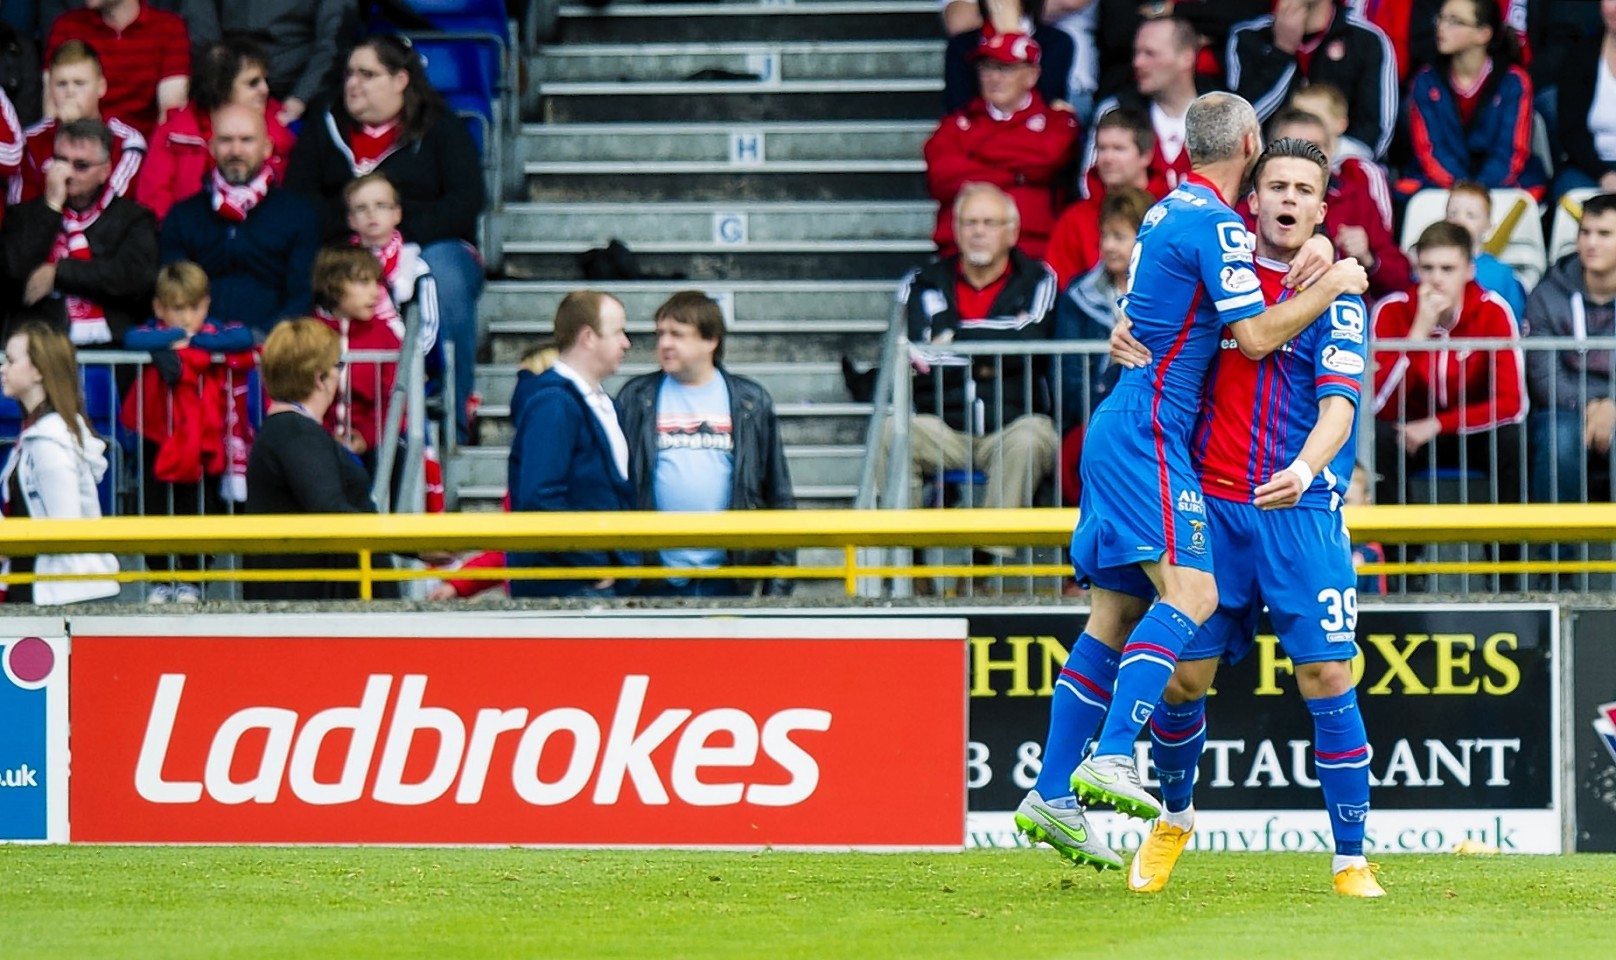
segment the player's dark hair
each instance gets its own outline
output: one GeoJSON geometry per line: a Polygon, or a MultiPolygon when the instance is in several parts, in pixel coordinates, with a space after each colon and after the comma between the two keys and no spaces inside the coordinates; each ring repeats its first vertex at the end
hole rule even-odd
{"type": "Polygon", "coordinates": [[[1330,174],[1330,164],[1323,152],[1314,144],[1309,141],[1293,137],[1288,137],[1271,141],[1258,160],[1252,175],[1252,182],[1254,186],[1260,183],[1264,168],[1271,160],[1288,158],[1306,160],[1318,166],[1321,174],[1321,186],[1328,186],[1330,174]]]}
{"type": "Polygon", "coordinates": [[[1131,134],[1140,153],[1148,156],[1152,154],[1155,148],[1156,137],[1148,117],[1142,112],[1132,108],[1122,107],[1107,112],[1096,121],[1094,132],[1096,136],[1100,130],[1113,129],[1125,130],[1131,134]]]}
{"type": "Polygon", "coordinates": [[[1447,248],[1455,248],[1461,250],[1466,260],[1473,258],[1474,239],[1468,229],[1461,225],[1444,220],[1435,222],[1424,229],[1413,246],[1416,256],[1428,250],[1447,248]]]}

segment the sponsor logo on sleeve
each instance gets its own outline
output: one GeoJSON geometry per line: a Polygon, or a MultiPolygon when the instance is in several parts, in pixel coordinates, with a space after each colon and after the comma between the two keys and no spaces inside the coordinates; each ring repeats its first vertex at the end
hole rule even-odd
{"type": "Polygon", "coordinates": [[[1224,289],[1229,293],[1240,294],[1251,292],[1260,288],[1260,281],[1255,272],[1248,268],[1229,266],[1225,266],[1220,273],[1220,281],[1224,289]]]}
{"type": "Polygon", "coordinates": [[[1365,321],[1363,310],[1357,304],[1337,302],[1330,306],[1331,339],[1347,339],[1362,342],[1364,333],[1365,321]]]}
{"type": "Polygon", "coordinates": [[[1219,244],[1222,250],[1224,262],[1250,261],[1255,249],[1255,238],[1242,224],[1235,222],[1221,222],[1217,225],[1219,244]]]}
{"type": "Polygon", "coordinates": [[[1354,376],[1361,375],[1365,369],[1365,361],[1363,357],[1349,350],[1342,349],[1334,344],[1326,347],[1322,354],[1321,361],[1323,367],[1329,370],[1348,375],[1354,376]]]}

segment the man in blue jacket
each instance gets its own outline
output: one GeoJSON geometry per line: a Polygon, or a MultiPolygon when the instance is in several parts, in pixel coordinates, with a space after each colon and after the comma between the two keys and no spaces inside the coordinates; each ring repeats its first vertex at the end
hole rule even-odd
{"type": "MultiPolygon", "coordinates": [[[[554,322],[554,337],[560,353],[554,365],[534,381],[519,410],[511,411],[516,432],[507,469],[512,511],[592,512],[634,510],[636,496],[628,478],[628,446],[613,403],[600,384],[617,371],[630,344],[625,332],[626,312],[621,302],[606,294],[588,290],[571,292],[558,307],[554,322]]],[[[510,592],[513,597],[570,597],[613,596],[631,591],[634,583],[616,578],[577,580],[539,580],[512,578],[510,592]]],[[[598,567],[638,565],[632,552],[512,553],[508,557],[509,567],[547,566],[598,567]]]]}

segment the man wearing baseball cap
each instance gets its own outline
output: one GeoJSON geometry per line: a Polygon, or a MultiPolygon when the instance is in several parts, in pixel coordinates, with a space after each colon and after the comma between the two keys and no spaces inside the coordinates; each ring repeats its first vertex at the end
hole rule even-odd
{"type": "Polygon", "coordinates": [[[1051,108],[1035,88],[1040,74],[1040,45],[1027,34],[1003,33],[984,38],[972,56],[982,93],[962,110],[945,117],[924,148],[929,191],[940,207],[934,238],[941,256],[951,256],[958,251],[953,232],[953,203],[963,184],[980,181],[999,187],[1014,199],[1021,215],[1020,248],[1030,256],[1041,257],[1056,219],[1056,185],[1062,172],[1072,160],[1078,136],[1077,122],[1069,111],[1051,108]]]}

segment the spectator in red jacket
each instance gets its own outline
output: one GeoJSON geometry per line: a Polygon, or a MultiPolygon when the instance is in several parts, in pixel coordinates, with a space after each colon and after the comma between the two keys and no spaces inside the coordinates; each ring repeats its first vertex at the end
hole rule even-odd
{"type": "Polygon", "coordinates": [[[1022,215],[1020,248],[1030,256],[1041,258],[1055,222],[1057,184],[1073,157],[1078,131],[1072,113],[1048,107],[1035,87],[1039,74],[1040,47],[1025,35],[1000,34],[984,40],[974,55],[983,94],[964,110],[946,117],[924,147],[929,191],[940,205],[934,239],[943,258],[959,252],[953,229],[954,200],[967,182],[989,183],[1012,195],[1022,215]]]}
{"type": "MultiPolygon", "coordinates": [[[[1409,260],[1398,246],[1387,224],[1382,221],[1374,192],[1365,188],[1362,180],[1352,175],[1358,172],[1349,167],[1339,173],[1333,172],[1327,188],[1324,227],[1341,255],[1357,258],[1369,274],[1368,298],[1375,299],[1406,290],[1412,283],[1409,260]]],[[[1294,137],[1313,143],[1329,158],[1333,158],[1338,141],[1319,117],[1293,109],[1277,115],[1268,132],[1272,139],[1294,137]]]]}
{"type": "Polygon", "coordinates": [[[1507,303],[1475,282],[1470,233],[1461,226],[1444,221],[1428,226],[1414,246],[1420,285],[1382,300],[1373,311],[1373,340],[1378,344],[1385,340],[1442,341],[1449,339],[1485,339],[1497,342],[1497,350],[1375,350],[1376,468],[1381,477],[1375,501],[1384,504],[1407,503],[1408,479],[1434,468],[1463,468],[1494,480],[1500,502],[1521,502],[1521,423],[1526,413],[1519,331],[1507,303]]]}
{"type": "Polygon", "coordinates": [[[106,116],[103,110],[103,100],[107,87],[101,61],[95,50],[81,41],[68,41],[60,46],[51,57],[46,78],[46,93],[50,116],[29,127],[19,169],[8,185],[7,204],[14,205],[31,200],[40,195],[44,188],[46,166],[52,159],[57,131],[60,126],[81,119],[102,119],[113,134],[112,170],[107,183],[115,195],[124,196],[136,177],[144,159],[147,142],[142,134],[116,117],[106,116]]]}
{"type": "MultiPolygon", "coordinates": [[[[402,343],[402,329],[377,316],[381,298],[382,266],[368,249],[353,247],[327,247],[316,256],[313,272],[314,315],[338,332],[343,355],[356,351],[397,351],[402,343]]],[[[391,394],[397,371],[397,361],[347,362],[340,367],[337,393],[324,419],[328,432],[363,460],[368,472],[374,477],[378,435],[384,424],[385,406],[391,394]]]]}
{"type": "Polygon", "coordinates": [[[1146,117],[1134,109],[1123,108],[1110,111],[1097,122],[1093,132],[1095,162],[1094,167],[1100,186],[1065,210],[1057,222],[1044,256],[1045,261],[1056,271],[1059,288],[1063,290],[1099,262],[1101,239],[1101,209],[1104,199],[1110,192],[1124,188],[1147,190],[1150,184],[1150,163],[1155,147],[1155,136],[1146,117]]]}
{"type": "Polygon", "coordinates": [[[50,27],[44,53],[49,60],[63,44],[73,39],[87,42],[101,54],[109,83],[105,99],[106,112],[128,123],[146,137],[169,111],[181,107],[188,99],[191,67],[189,34],[184,20],[176,14],[146,6],[141,0],[86,0],[84,8],[63,12],[50,27]]]}
{"type": "Polygon", "coordinates": [[[213,133],[212,114],[225,105],[241,105],[262,114],[273,153],[267,162],[274,181],[278,183],[296,138],[277,118],[283,106],[269,95],[266,58],[260,47],[248,38],[232,37],[209,46],[198,59],[191,102],[172,112],[155,130],[135,185],[135,198],[153,211],[161,222],[174,204],[201,191],[214,164],[210,149],[213,133]]]}

